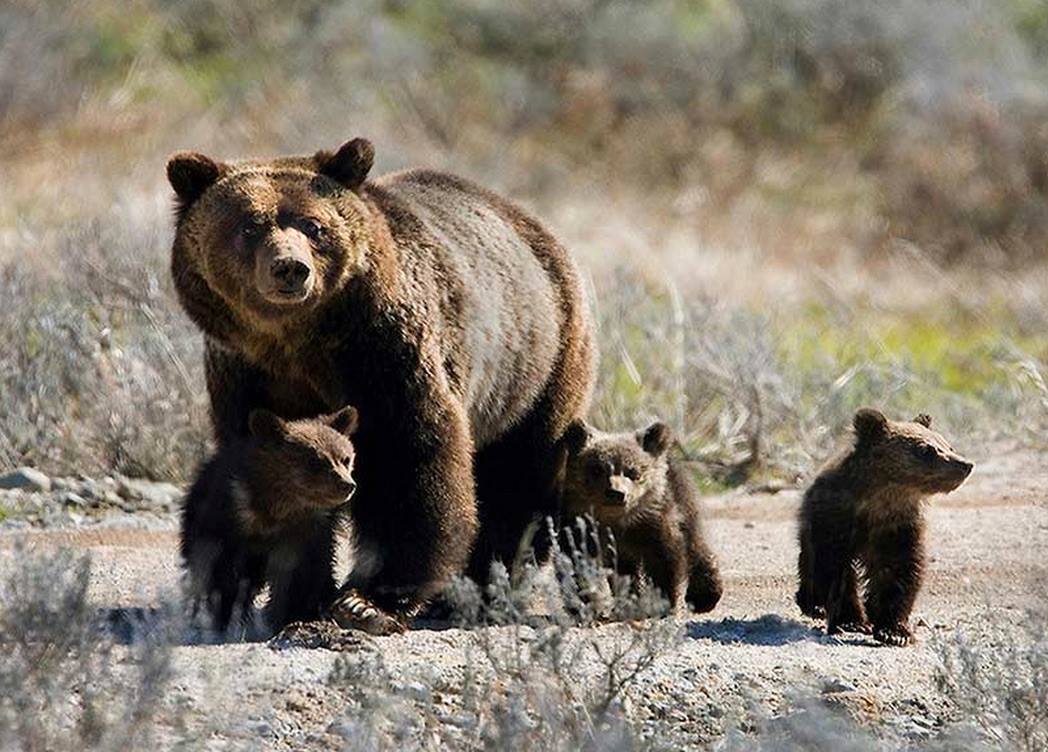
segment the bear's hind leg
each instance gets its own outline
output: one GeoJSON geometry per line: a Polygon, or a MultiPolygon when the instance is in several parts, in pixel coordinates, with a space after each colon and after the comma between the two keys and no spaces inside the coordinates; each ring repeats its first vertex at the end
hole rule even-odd
{"type": "Polygon", "coordinates": [[[858,576],[854,562],[848,562],[830,587],[826,610],[828,635],[842,632],[856,632],[867,634],[871,632],[858,591],[858,576]]]}

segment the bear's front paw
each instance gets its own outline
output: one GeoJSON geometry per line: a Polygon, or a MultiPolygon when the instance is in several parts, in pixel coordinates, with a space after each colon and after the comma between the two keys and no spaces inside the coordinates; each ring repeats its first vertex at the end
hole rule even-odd
{"type": "Polygon", "coordinates": [[[356,590],[350,589],[338,595],[330,609],[330,617],[341,627],[347,629],[356,629],[374,635],[388,635],[404,632],[408,628],[400,620],[378,607],[356,590]]]}
{"type": "Polygon", "coordinates": [[[867,635],[871,634],[873,630],[871,625],[865,621],[853,620],[837,625],[837,629],[843,632],[858,633],[867,635]]]}
{"type": "Polygon", "coordinates": [[[908,626],[904,624],[896,624],[885,627],[875,627],[873,630],[873,635],[876,640],[881,643],[888,646],[902,647],[914,644],[916,640],[912,632],[908,626]]]}

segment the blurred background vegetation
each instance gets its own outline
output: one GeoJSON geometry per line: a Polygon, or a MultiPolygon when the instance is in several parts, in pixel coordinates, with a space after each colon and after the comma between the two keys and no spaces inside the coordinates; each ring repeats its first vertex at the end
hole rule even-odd
{"type": "Polygon", "coordinates": [[[378,171],[420,164],[456,171],[506,193],[536,211],[575,252],[588,280],[600,329],[602,363],[593,420],[610,428],[631,426],[659,415],[671,421],[698,473],[714,487],[773,477],[793,480],[811,472],[860,404],[877,404],[899,416],[925,410],[973,456],[1000,441],[1042,442],[1048,409],[1043,363],[1048,353],[1045,261],[1048,250],[1048,4],[1042,0],[877,0],[546,0],[511,4],[492,0],[251,0],[236,3],[219,0],[7,0],[0,8],[0,300],[0,467],[31,464],[55,473],[102,472],[185,479],[207,445],[199,337],[177,307],[167,273],[172,213],[162,167],[169,152],[191,148],[224,157],[314,151],[362,134],[376,142],[378,171]]]}

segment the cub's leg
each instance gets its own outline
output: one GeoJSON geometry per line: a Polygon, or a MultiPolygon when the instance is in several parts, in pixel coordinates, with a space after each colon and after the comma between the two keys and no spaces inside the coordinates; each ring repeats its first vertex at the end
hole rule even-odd
{"type": "Polygon", "coordinates": [[[244,622],[250,614],[254,598],[264,585],[266,556],[256,549],[241,532],[237,523],[230,492],[229,469],[221,456],[216,456],[205,465],[183,503],[180,547],[189,582],[191,600],[194,614],[206,610],[210,627],[220,632],[226,632],[231,625],[244,622]]]}
{"type": "Polygon", "coordinates": [[[915,523],[877,532],[871,538],[865,555],[867,580],[865,607],[873,627],[873,636],[884,644],[900,646],[911,644],[914,638],[909,625],[909,618],[922,583],[924,566],[924,551],[921,525],[915,523]]]}
{"type": "Polygon", "coordinates": [[[273,540],[266,568],[266,576],[270,589],[270,598],[266,608],[266,622],[276,632],[292,622],[314,620],[320,617],[334,596],[336,589],[333,571],[334,553],[338,522],[331,519],[318,519],[289,530],[283,531],[281,537],[273,540]]]}
{"type": "Polygon", "coordinates": [[[687,544],[681,531],[677,529],[667,529],[661,526],[657,527],[642,526],[625,532],[620,542],[620,573],[631,573],[641,570],[668,601],[671,613],[681,615],[687,611],[686,597],[689,571],[687,544]]]}
{"type": "Polygon", "coordinates": [[[803,526],[799,535],[800,551],[798,559],[798,573],[799,585],[795,597],[796,602],[803,614],[811,618],[825,618],[825,610],[827,594],[825,589],[817,590],[812,536],[809,527],[803,526]]]}
{"type": "Polygon", "coordinates": [[[849,561],[844,564],[839,575],[830,586],[827,608],[827,633],[832,634],[840,632],[857,632],[869,634],[870,630],[858,591],[858,576],[854,562],[849,561]]]}
{"type": "Polygon", "coordinates": [[[821,528],[813,527],[814,545],[811,553],[814,576],[813,580],[816,597],[825,592],[825,609],[828,634],[836,634],[843,631],[865,631],[866,620],[858,592],[858,584],[854,561],[851,526],[843,527],[828,525],[821,528]]]}
{"type": "Polygon", "coordinates": [[[693,546],[690,552],[690,570],[688,574],[686,599],[696,613],[706,613],[713,610],[720,600],[723,594],[723,586],[716,560],[712,553],[707,546],[703,545],[699,547],[693,546]]]}
{"type": "Polygon", "coordinates": [[[808,615],[817,615],[820,606],[824,607],[828,634],[834,634],[844,631],[864,631],[865,619],[859,597],[857,577],[853,562],[856,531],[849,505],[836,494],[814,493],[814,488],[805,500],[801,515],[801,554],[799,558],[801,588],[797,596],[798,602],[808,615]]]}

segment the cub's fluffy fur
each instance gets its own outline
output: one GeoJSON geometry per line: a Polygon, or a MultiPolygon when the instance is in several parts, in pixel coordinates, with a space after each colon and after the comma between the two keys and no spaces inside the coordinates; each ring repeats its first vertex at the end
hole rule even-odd
{"type": "Polygon", "coordinates": [[[829,634],[845,631],[872,632],[876,639],[886,644],[905,645],[913,640],[908,620],[922,581],[924,558],[922,502],[928,495],[953,491],[966,479],[974,465],[956,453],[943,436],[931,429],[931,418],[922,414],[910,422],[891,421],[874,409],[861,409],[854,416],[855,444],[824,467],[805,496],[799,515],[799,587],[795,598],[802,612],[811,617],[825,617],[829,634]],[[865,579],[865,598],[859,598],[860,580],[865,579]]]}
{"type": "Polygon", "coordinates": [[[268,625],[276,629],[292,621],[317,617],[336,591],[332,573],[333,553],[328,532],[357,488],[352,477],[354,449],[349,437],[358,423],[355,409],[351,407],[314,419],[286,421],[266,410],[255,410],[250,417],[250,436],[227,444],[204,467],[185,500],[182,521],[181,551],[195,598],[207,608],[214,627],[225,631],[234,617],[244,614],[266,583],[271,588],[266,613],[268,625]]]}
{"type": "Polygon", "coordinates": [[[712,610],[721,597],[722,587],[716,562],[704,539],[695,492],[684,471],[667,454],[673,438],[670,429],[661,422],[635,433],[603,433],[578,420],[569,429],[565,437],[568,454],[564,481],[563,513],[568,520],[581,515],[589,515],[605,530],[613,534],[617,553],[617,569],[624,574],[645,573],[665,595],[676,612],[682,611],[686,602],[699,613],[712,610]]]}

